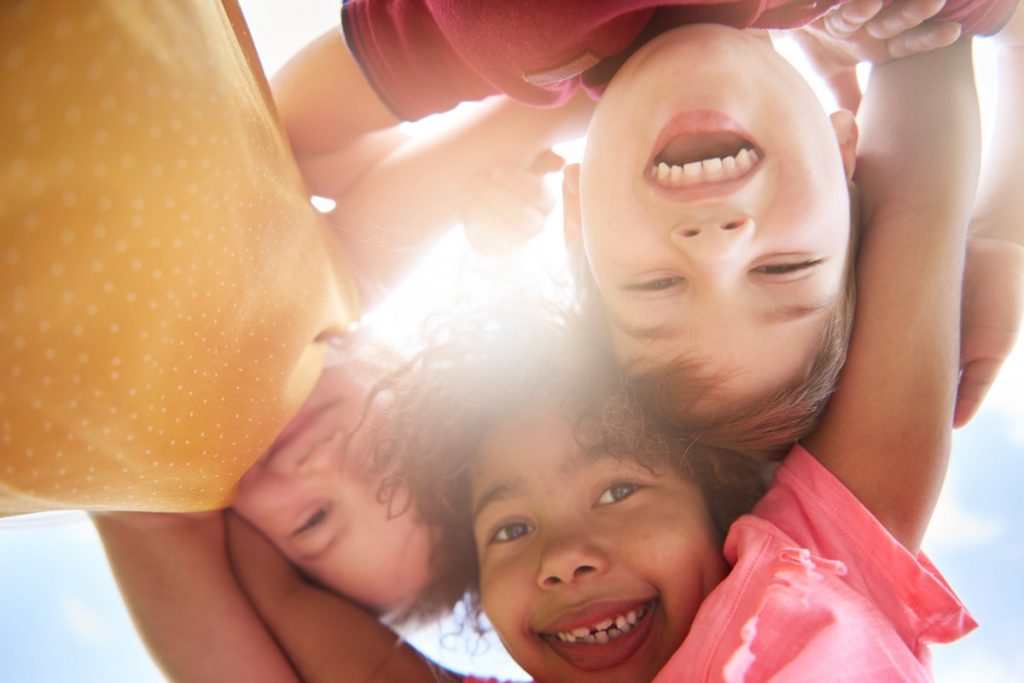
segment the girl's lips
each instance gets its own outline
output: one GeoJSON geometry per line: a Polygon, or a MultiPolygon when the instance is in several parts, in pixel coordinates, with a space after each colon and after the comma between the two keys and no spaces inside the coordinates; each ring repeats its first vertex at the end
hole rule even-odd
{"type": "Polygon", "coordinates": [[[677,114],[665,124],[656,139],[643,171],[644,179],[655,194],[672,202],[689,202],[725,196],[737,191],[758,171],[764,154],[751,137],[734,119],[718,111],[696,110],[677,114]]]}
{"type": "Polygon", "coordinates": [[[623,664],[635,655],[647,641],[651,633],[653,621],[653,614],[658,604],[656,600],[640,603],[635,603],[611,610],[606,608],[601,611],[608,616],[594,618],[589,616],[585,622],[578,618],[568,622],[562,621],[556,630],[543,632],[539,634],[544,643],[558,655],[573,666],[584,671],[596,671],[611,668],[623,664]],[[580,640],[568,642],[558,635],[578,629],[579,631],[601,625],[610,620],[614,621],[610,629],[615,629],[614,619],[630,612],[638,613],[635,623],[628,626],[628,630],[608,639],[602,638],[596,642],[585,642],[580,640]]]}

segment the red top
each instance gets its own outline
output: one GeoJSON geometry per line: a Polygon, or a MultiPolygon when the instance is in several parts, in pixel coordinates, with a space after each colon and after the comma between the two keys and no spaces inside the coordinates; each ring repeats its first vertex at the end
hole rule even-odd
{"type": "MultiPolygon", "coordinates": [[[[535,0],[457,2],[453,0],[344,0],[341,21],[348,46],[384,102],[402,119],[413,120],[501,92],[532,106],[556,106],[564,102],[581,86],[597,94],[632,52],[655,35],[677,26],[695,23],[716,23],[742,28],[782,29],[803,26],[847,0],[675,0],[581,0],[574,2],[535,0]]],[[[937,18],[960,22],[966,34],[985,35],[996,32],[1011,15],[1017,0],[949,0],[937,18]]]]}

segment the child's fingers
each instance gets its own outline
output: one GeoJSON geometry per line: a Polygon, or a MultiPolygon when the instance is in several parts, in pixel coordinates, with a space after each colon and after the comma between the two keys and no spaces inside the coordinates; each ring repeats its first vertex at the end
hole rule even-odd
{"type": "Polygon", "coordinates": [[[862,95],[859,83],[855,69],[849,69],[835,74],[827,79],[827,83],[835,98],[837,105],[841,108],[854,113],[858,110],[862,95]]]}
{"type": "Polygon", "coordinates": [[[935,21],[926,23],[913,29],[907,31],[889,41],[888,50],[891,57],[896,58],[905,57],[951,45],[959,38],[962,30],[961,26],[957,22],[935,21]]]}
{"type": "Polygon", "coordinates": [[[498,167],[494,181],[495,186],[499,187],[522,203],[527,204],[544,213],[550,212],[556,204],[556,197],[545,181],[544,176],[525,171],[505,169],[498,167]]]}
{"type": "Polygon", "coordinates": [[[969,422],[977,412],[996,377],[1002,364],[1002,359],[982,359],[970,363],[962,370],[957,393],[954,417],[954,427],[958,428],[963,426],[969,422]]]}
{"type": "Polygon", "coordinates": [[[900,0],[879,12],[875,17],[866,23],[866,30],[869,35],[877,39],[887,40],[920,25],[924,22],[937,14],[945,6],[945,0],[900,0]]]}
{"type": "Polygon", "coordinates": [[[490,187],[463,205],[462,222],[467,240],[476,252],[489,256],[495,256],[522,246],[531,238],[543,230],[548,213],[524,202],[506,188],[490,187]]]}
{"type": "Polygon", "coordinates": [[[883,7],[883,0],[854,0],[829,12],[823,19],[825,27],[829,34],[841,38],[845,38],[857,31],[868,21],[877,15],[883,7]]]}
{"type": "Polygon", "coordinates": [[[565,163],[564,159],[550,149],[546,149],[537,156],[529,166],[528,171],[537,175],[541,175],[558,171],[564,167],[565,163]]]}

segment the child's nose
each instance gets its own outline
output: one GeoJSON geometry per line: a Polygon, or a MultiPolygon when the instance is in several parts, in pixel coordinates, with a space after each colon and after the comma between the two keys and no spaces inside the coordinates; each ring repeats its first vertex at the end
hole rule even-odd
{"type": "Polygon", "coordinates": [[[571,541],[548,546],[542,559],[537,578],[539,586],[544,589],[551,589],[574,584],[587,577],[603,574],[608,568],[608,558],[604,553],[593,547],[577,541],[571,541]]]}
{"type": "Polygon", "coordinates": [[[755,224],[753,219],[747,216],[739,215],[682,222],[672,229],[671,238],[674,245],[685,252],[704,257],[725,258],[737,252],[750,241],[754,233],[755,224]]]}

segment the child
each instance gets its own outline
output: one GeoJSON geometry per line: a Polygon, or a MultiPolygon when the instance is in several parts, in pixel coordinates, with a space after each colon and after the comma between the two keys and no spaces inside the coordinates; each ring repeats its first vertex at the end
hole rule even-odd
{"type": "MultiPolygon", "coordinates": [[[[377,404],[366,406],[370,389],[396,360],[361,333],[336,342],[328,351],[326,366],[308,398],[269,449],[243,476],[232,508],[263,533],[309,582],[356,603],[351,609],[398,626],[446,613],[463,592],[434,569],[440,566],[434,553],[435,529],[425,524],[414,507],[398,499],[382,499],[381,488],[389,473],[371,462],[363,436],[379,410],[377,404]]],[[[92,514],[119,585],[140,634],[163,671],[175,681],[245,676],[246,680],[279,680],[291,670],[234,576],[226,543],[223,512],[176,514],[128,512],[92,514]],[[212,628],[183,627],[198,612],[212,628]]]]}
{"type": "MultiPolygon", "coordinates": [[[[357,60],[370,84],[398,118],[414,118],[499,91],[533,105],[557,105],[581,86],[602,94],[589,129],[582,169],[566,171],[566,240],[585,257],[580,295],[607,344],[655,408],[710,441],[742,450],[780,453],[815,422],[842,365],[853,308],[852,269],[846,266],[854,254],[848,186],[854,172],[855,125],[848,114],[826,117],[809,87],[767,44],[746,33],[690,23],[712,21],[744,27],[799,26],[825,10],[782,5],[767,10],[735,4],[647,7],[548,4],[510,9],[484,4],[457,8],[350,1],[343,10],[343,29],[353,57],[346,57],[337,37],[325,36],[283,73],[279,88],[286,127],[298,146],[319,144],[322,157],[345,153],[345,145],[309,112],[321,111],[327,121],[356,116],[333,111],[352,87],[368,89],[346,58],[357,60]],[[501,31],[513,26],[524,34],[510,43],[499,40],[501,31]],[[305,58],[318,79],[303,77],[305,58]],[[479,26],[491,27],[482,41],[479,26]]],[[[1011,4],[974,5],[913,2],[902,21],[919,21],[930,16],[961,21],[968,32],[994,32],[1011,12],[1011,4]]],[[[938,24],[929,38],[940,43],[957,37],[948,24],[938,24]]],[[[305,177],[328,184],[326,166],[304,166],[305,177]]],[[[379,107],[359,119],[381,124],[393,122],[379,107]]],[[[886,54],[907,50],[907,35],[890,40],[886,54]]],[[[893,19],[883,11],[879,23],[893,19]]]]}
{"type": "MultiPolygon", "coordinates": [[[[448,357],[429,350],[423,360],[451,382],[428,382],[395,399],[395,414],[419,419],[420,424],[391,421],[398,437],[382,442],[389,452],[404,442],[414,494],[442,516],[476,543],[476,560],[451,554],[452,566],[478,566],[480,600],[510,652],[538,680],[816,680],[826,676],[859,680],[928,680],[927,643],[955,639],[974,625],[962,606],[918,549],[945,467],[957,373],[958,296],[945,284],[960,274],[977,145],[968,43],[963,44],[878,69],[866,99],[867,132],[862,145],[865,209],[874,218],[861,250],[860,310],[848,360],[823,422],[781,465],[770,491],[750,515],[733,524],[724,547],[731,571],[720,563],[711,520],[691,479],[667,467],[662,451],[633,450],[627,436],[646,446],[657,432],[601,401],[609,375],[595,374],[593,384],[580,388],[535,362],[521,372],[516,353],[498,345],[502,330],[491,329],[494,345],[468,345],[472,355],[498,360],[483,376],[459,370],[488,364],[463,353],[456,334],[448,357]],[[910,215],[879,200],[897,179],[916,211],[910,215]],[[431,454],[445,469],[423,477],[419,457],[431,454]],[[446,408],[482,418],[461,431],[446,408]],[[637,430],[594,431],[624,415],[637,430]],[[932,154],[949,164],[925,164],[909,179],[906,169],[932,154]],[[873,100],[874,88],[900,94],[886,102],[873,100]],[[929,87],[937,73],[949,79],[944,89],[929,87]],[[431,420],[437,410],[453,427],[431,420]],[[902,152],[896,150],[888,136],[899,137],[902,152]],[[509,404],[487,400],[511,395],[509,404]],[[581,457],[596,446],[597,457],[581,457]]],[[[522,355],[568,363],[555,342],[554,351],[522,355]]],[[[305,659],[303,671],[327,671],[336,663],[305,659]]],[[[294,642],[297,635],[273,617],[270,628],[294,642]]],[[[420,677],[402,680],[433,680],[435,673],[425,666],[420,677]]],[[[686,456],[696,464],[704,454],[698,447],[686,456]]]]}

